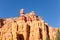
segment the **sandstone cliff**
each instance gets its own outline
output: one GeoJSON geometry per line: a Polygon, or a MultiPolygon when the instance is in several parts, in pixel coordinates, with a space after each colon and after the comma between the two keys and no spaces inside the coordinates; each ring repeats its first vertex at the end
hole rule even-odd
{"type": "Polygon", "coordinates": [[[48,25],[48,23],[44,22],[44,20],[39,16],[35,15],[34,11],[33,11],[28,14],[24,14],[24,9],[21,9],[20,12],[20,16],[19,17],[11,18],[0,18],[0,40],[46,40],[47,36],[48,38],[49,36],[50,40],[55,40],[56,36],[56,35],[58,28],[53,28],[48,25]]]}

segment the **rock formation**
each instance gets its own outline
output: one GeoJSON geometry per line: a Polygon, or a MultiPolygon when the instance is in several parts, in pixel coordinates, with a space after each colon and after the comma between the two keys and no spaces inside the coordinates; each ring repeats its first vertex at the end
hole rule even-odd
{"type": "Polygon", "coordinates": [[[55,40],[56,36],[57,30],[60,30],[57,28],[52,28],[52,27],[47,24],[49,23],[44,22],[44,20],[39,16],[35,15],[34,11],[33,11],[28,14],[24,14],[24,9],[21,9],[20,12],[20,16],[15,18],[0,18],[0,40],[46,40],[47,36],[48,38],[49,36],[50,40],[55,40]]]}

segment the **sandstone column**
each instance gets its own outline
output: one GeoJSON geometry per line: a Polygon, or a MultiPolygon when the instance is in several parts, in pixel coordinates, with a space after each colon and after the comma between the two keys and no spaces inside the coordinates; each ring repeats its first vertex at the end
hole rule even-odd
{"type": "Polygon", "coordinates": [[[17,31],[17,22],[16,24],[13,20],[12,25],[12,32],[13,40],[17,40],[17,33],[16,35],[17,31]]]}
{"type": "Polygon", "coordinates": [[[0,39],[1,40],[2,40],[2,32],[1,31],[2,31],[0,27],[0,39]]]}
{"type": "Polygon", "coordinates": [[[24,20],[20,20],[17,22],[18,26],[18,34],[22,34],[24,38],[24,40],[27,40],[26,36],[27,38],[27,25],[24,20]]]}
{"type": "Polygon", "coordinates": [[[34,22],[33,20],[34,26],[34,40],[40,40],[39,30],[38,21],[35,19],[37,19],[35,15],[34,18],[34,22]]]}
{"type": "MultiPolygon", "coordinates": [[[[33,22],[31,23],[30,26],[30,35],[29,40],[34,40],[34,27],[33,22]]],[[[29,15],[29,17],[31,18],[32,22],[34,19],[34,11],[32,11],[29,15]]]]}
{"type": "Polygon", "coordinates": [[[11,31],[12,33],[11,28],[11,22],[9,21],[5,21],[7,22],[3,25],[2,29],[2,33],[3,35],[2,40],[12,40],[12,35],[11,31]]]}
{"type": "Polygon", "coordinates": [[[47,37],[45,28],[44,24],[44,20],[41,20],[42,26],[42,36],[43,40],[46,40],[46,35],[47,37]]]}
{"type": "Polygon", "coordinates": [[[33,23],[31,23],[30,28],[30,35],[29,40],[34,40],[34,27],[33,23]]]}
{"type": "Polygon", "coordinates": [[[24,14],[24,9],[21,9],[20,12],[20,16],[18,22],[17,20],[18,28],[18,34],[22,34],[23,38],[21,39],[27,40],[27,23],[26,25],[25,20],[26,20],[24,14]]]}
{"type": "Polygon", "coordinates": [[[40,40],[42,40],[42,32],[41,21],[39,19],[38,23],[39,31],[40,40]]]}
{"type": "Polygon", "coordinates": [[[36,21],[32,22],[35,23],[33,27],[34,27],[34,40],[39,40],[40,39],[39,30],[38,22],[36,21]]]}
{"type": "Polygon", "coordinates": [[[50,40],[53,40],[53,34],[52,27],[49,26],[49,32],[50,40]]]}
{"type": "Polygon", "coordinates": [[[30,36],[30,32],[31,26],[31,19],[28,14],[26,18],[27,18],[27,23],[26,21],[27,25],[27,32],[28,34],[27,33],[28,40],[29,40],[30,36]]]}
{"type": "Polygon", "coordinates": [[[2,40],[2,30],[1,19],[0,20],[0,40],[2,40]]]}
{"type": "Polygon", "coordinates": [[[50,25],[49,27],[49,32],[50,40],[55,40],[56,39],[56,35],[58,34],[56,34],[58,29],[56,28],[52,28],[50,25]]]}
{"type": "Polygon", "coordinates": [[[39,37],[39,32],[38,21],[37,22],[36,17],[33,11],[31,14],[32,23],[31,24],[30,35],[30,40],[39,40],[40,36],[39,37]]]}
{"type": "MultiPolygon", "coordinates": [[[[6,35],[7,31],[8,31],[8,24],[6,24],[2,27],[2,40],[6,40],[6,37],[8,36],[8,34],[6,35]],[[5,36],[6,35],[6,36],[5,36]]],[[[8,38],[8,39],[10,39],[8,38]]]]}
{"type": "Polygon", "coordinates": [[[23,23],[23,32],[24,40],[28,40],[27,35],[28,34],[27,31],[27,26],[28,28],[27,23],[23,23]]]}

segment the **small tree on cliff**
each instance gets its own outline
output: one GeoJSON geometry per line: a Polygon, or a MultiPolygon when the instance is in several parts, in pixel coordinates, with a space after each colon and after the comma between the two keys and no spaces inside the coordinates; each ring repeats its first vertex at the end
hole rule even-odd
{"type": "Polygon", "coordinates": [[[46,40],[50,40],[50,37],[47,36],[46,40]]]}
{"type": "Polygon", "coordinates": [[[56,40],[60,40],[60,31],[58,29],[57,33],[56,40]]]}

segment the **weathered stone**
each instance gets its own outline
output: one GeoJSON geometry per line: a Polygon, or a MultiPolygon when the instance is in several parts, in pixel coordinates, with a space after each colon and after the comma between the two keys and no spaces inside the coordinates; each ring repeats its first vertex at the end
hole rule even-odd
{"type": "Polygon", "coordinates": [[[53,28],[48,25],[48,23],[44,22],[44,21],[40,16],[36,16],[34,12],[35,11],[33,11],[28,14],[24,14],[24,9],[21,9],[20,12],[20,16],[16,18],[17,17],[13,18],[9,18],[3,19],[5,18],[2,19],[1,17],[0,22],[0,40],[46,40],[47,36],[48,38],[49,36],[50,40],[55,40],[56,36],[57,30],[60,30],[59,28],[53,28]]]}

